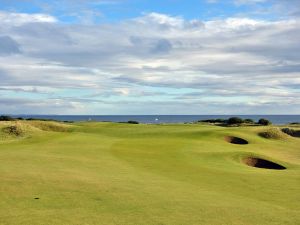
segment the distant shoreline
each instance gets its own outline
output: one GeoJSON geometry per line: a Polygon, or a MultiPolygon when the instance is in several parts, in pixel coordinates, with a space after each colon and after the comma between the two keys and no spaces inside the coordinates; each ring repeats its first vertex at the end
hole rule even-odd
{"type": "Polygon", "coordinates": [[[264,118],[270,120],[273,124],[280,125],[300,122],[300,115],[45,115],[23,114],[9,114],[10,116],[17,117],[21,117],[26,119],[30,118],[63,121],[72,121],[76,122],[83,121],[111,122],[118,122],[137,121],[140,123],[156,124],[163,123],[189,123],[201,120],[216,119],[227,119],[235,116],[240,117],[244,119],[251,119],[255,121],[259,120],[260,118],[264,118]]]}

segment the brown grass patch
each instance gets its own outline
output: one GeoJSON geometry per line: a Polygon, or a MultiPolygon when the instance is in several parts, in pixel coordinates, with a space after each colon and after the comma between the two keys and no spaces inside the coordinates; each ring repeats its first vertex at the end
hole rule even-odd
{"type": "Polygon", "coordinates": [[[69,131],[70,127],[70,125],[63,124],[63,123],[48,121],[30,121],[29,124],[34,127],[44,131],[64,132],[65,132],[69,131]]]}

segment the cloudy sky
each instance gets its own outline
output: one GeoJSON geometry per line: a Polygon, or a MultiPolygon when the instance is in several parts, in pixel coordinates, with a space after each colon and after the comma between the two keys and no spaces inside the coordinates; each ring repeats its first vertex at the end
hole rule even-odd
{"type": "Polygon", "coordinates": [[[300,114],[300,0],[141,0],[0,0],[0,113],[17,114],[96,114],[100,115],[115,114],[300,114]]]}

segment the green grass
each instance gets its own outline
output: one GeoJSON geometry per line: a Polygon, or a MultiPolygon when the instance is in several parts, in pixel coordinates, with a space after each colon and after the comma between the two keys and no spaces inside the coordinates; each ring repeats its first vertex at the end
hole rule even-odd
{"type": "Polygon", "coordinates": [[[223,127],[197,124],[183,125],[161,125],[98,123],[76,123],[69,125],[50,122],[35,122],[21,121],[25,135],[19,137],[3,135],[2,128],[9,126],[11,122],[0,123],[0,218],[0,225],[92,225],[96,224],[111,225],[260,225],[300,225],[300,138],[287,137],[279,140],[263,138],[257,134],[266,130],[266,127],[223,127]],[[259,156],[273,161],[287,167],[287,170],[271,170],[254,168],[244,165],[240,160],[249,155],[259,156]],[[223,140],[228,135],[240,137],[249,141],[249,145],[232,145],[223,140]]]}

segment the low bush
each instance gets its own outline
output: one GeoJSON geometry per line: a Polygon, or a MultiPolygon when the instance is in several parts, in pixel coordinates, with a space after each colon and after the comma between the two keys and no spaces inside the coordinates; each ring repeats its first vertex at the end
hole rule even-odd
{"type": "Polygon", "coordinates": [[[253,124],[255,123],[254,120],[250,119],[246,119],[245,118],[244,123],[253,124]]]}
{"type": "Polygon", "coordinates": [[[224,123],[227,121],[224,119],[208,119],[206,120],[199,120],[198,122],[213,123],[224,123]]]}
{"type": "Polygon", "coordinates": [[[60,121],[52,119],[47,119],[39,118],[35,118],[29,117],[31,118],[27,118],[26,120],[31,121],[42,121],[49,122],[47,121],[52,122],[60,122],[60,121]]]}
{"type": "Polygon", "coordinates": [[[283,128],[282,131],[283,132],[286,134],[290,135],[288,136],[296,137],[300,137],[300,131],[298,130],[296,130],[288,128],[283,128]]]}
{"type": "Polygon", "coordinates": [[[261,118],[260,120],[259,118],[258,124],[262,125],[267,126],[272,124],[271,121],[267,120],[268,119],[261,118]]]}
{"type": "Polygon", "coordinates": [[[232,117],[228,119],[227,122],[228,125],[242,124],[244,121],[242,118],[238,117],[232,117]]]}
{"type": "Polygon", "coordinates": [[[283,132],[287,134],[292,136],[294,132],[294,130],[289,128],[283,128],[282,131],[283,132]]]}
{"type": "Polygon", "coordinates": [[[0,121],[14,121],[15,119],[10,116],[5,115],[1,115],[0,117],[0,121]]]}
{"type": "Polygon", "coordinates": [[[300,123],[298,122],[294,122],[290,123],[290,125],[300,125],[300,123]]]}
{"type": "Polygon", "coordinates": [[[139,122],[137,121],[133,121],[131,120],[126,123],[133,124],[139,124],[139,122]]]}

